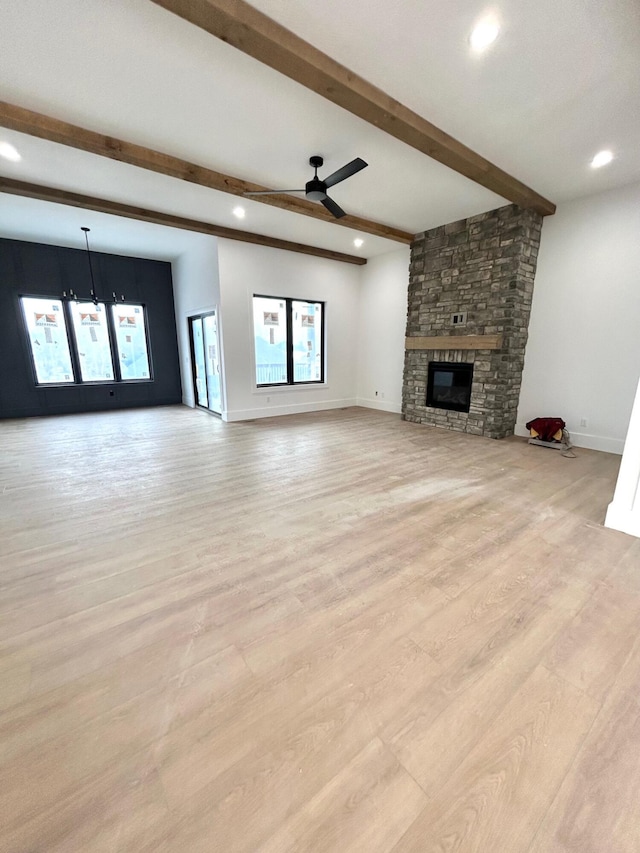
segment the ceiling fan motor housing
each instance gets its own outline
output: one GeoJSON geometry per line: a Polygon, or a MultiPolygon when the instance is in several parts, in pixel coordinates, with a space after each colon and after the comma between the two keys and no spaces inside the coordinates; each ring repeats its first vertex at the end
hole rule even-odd
{"type": "Polygon", "coordinates": [[[305,193],[307,198],[316,201],[321,201],[327,198],[326,187],[326,183],[315,177],[305,184],[305,193]]]}

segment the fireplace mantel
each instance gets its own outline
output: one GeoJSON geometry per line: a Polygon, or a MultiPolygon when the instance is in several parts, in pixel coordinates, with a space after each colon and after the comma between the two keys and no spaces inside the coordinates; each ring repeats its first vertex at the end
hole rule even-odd
{"type": "Polygon", "coordinates": [[[405,339],[405,349],[410,350],[497,350],[502,348],[502,335],[497,333],[492,335],[476,335],[456,336],[444,335],[428,337],[411,336],[405,339]]]}

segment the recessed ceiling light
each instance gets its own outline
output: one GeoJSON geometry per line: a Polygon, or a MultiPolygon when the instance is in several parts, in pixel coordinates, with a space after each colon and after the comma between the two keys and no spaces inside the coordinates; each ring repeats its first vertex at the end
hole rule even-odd
{"type": "Polygon", "coordinates": [[[500,26],[497,20],[492,17],[486,17],[477,23],[471,34],[469,41],[473,51],[479,53],[485,51],[496,39],[500,30],[500,26]]]}
{"type": "Polygon", "coordinates": [[[363,245],[364,241],[364,240],[360,238],[356,238],[353,242],[355,247],[359,248],[363,245]]]}
{"type": "Polygon", "coordinates": [[[238,206],[233,209],[233,213],[237,218],[241,219],[245,218],[245,210],[242,206],[238,206]]]}
{"type": "Polygon", "coordinates": [[[14,146],[7,142],[0,141],[0,156],[10,161],[17,162],[21,160],[21,156],[14,146]]]}
{"type": "Polygon", "coordinates": [[[599,168],[608,164],[613,160],[613,155],[611,151],[607,150],[604,150],[597,153],[593,158],[590,165],[594,168],[599,168]]]}

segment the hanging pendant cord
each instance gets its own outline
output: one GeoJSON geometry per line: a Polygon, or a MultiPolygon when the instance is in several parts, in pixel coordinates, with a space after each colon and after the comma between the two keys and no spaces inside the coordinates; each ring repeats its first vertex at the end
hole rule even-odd
{"type": "Polygon", "coordinates": [[[94,304],[98,304],[95,285],[94,275],[92,263],[91,254],[88,241],[88,232],[91,230],[87,227],[82,227],[81,230],[83,230],[85,234],[85,237],[87,252],[90,274],[91,282],[91,293],[93,300],[94,304]]]}

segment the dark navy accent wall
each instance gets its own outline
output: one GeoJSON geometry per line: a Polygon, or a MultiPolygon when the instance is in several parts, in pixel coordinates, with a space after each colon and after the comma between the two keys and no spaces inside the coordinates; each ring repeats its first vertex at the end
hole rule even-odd
{"type": "Polygon", "coordinates": [[[146,308],[153,380],[148,382],[89,384],[59,387],[36,387],[19,299],[21,295],[60,297],[63,291],[71,288],[81,296],[89,296],[90,284],[86,251],[0,238],[0,417],[20,417],[182,403],[182,397],[170,263],[92,252],[98,298],[111,296],[112,291],[125,294],[127,302],[142,303],[146,308]]]}

